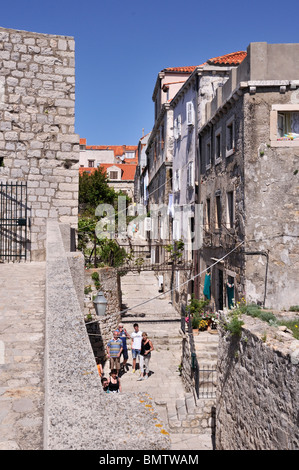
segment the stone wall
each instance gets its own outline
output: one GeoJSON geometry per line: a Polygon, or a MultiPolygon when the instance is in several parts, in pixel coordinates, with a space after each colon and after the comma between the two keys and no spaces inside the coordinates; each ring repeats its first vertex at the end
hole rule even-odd
{"type": "Polygon", "coordinates": [[[94,356],[87,334],[83,316],[76,293],[58,221],[47,221],[46,295],[46,320],[45,377],[44,450],[165,450],[170,448],[169,436],[161,433],[157,413],[153,407],[149,410],[147,398],[128,393],[108,394],[103,391],[94,356]]]}
{"type": "Polygon", "coordinates": [[[244,121],[244,170],[245,176],[244,203],[246,219],[246,252],[263,252],[268,253],[268,272],[267,268],[267,257],[259,255],[246,255],[246,284],[245,288],[247,301],[256,303],[265,297],[265,307],[278,310],[286,310],[299,303],[298,286],[299,252],[298,174],[299,154],[296,140],[292,141],[280,142],[285,147],[276,147],[269,141],[271,122],[271,108],[276,105],[295,106],[299,112],[299,89],[290,89],[282,94],[277,86],[270,90],[261,88],[254,94],[245,94],[244,99],[245,110],[244,121]],[[267,284],[265,289],[265,279],[267,284]]]}
{"type": "Polygon", "coordinates": [[[234,338],[219,328],[218,365],[218,381],[216,413],[216,450],[299,450],[298,410],[299,382],[299,341],[294,339],[291,333],[282,331],[275,327],[271,327],[265,322],[245,315],[241,338],[234,338]]]}
{"type": "Polygon", "coordinates": [[[113,337],[113,330],[115,330],[121,320],[121,300],[120,279],[117,270],[113,268],[106,267],[104,268],[85,269],[85,291],[91,290],[85,294],[84,305],[84,314],[88,333],[95,357],[103,364],[106,357],[106,348],[107,342],[113,337]],[[96,317],[92,300],[98,291],[102,291],[107,301],[106,313],[104,317],[96,317]],[[99,273],[99,287],[97,288],[92,276],[93,273],[99,273]],[[97,323],[88,323],[97,320],[97,323]]]}
{"type": "Polygon", "coordinates": [[[27,205],[29,210],[30,224],[29,243],[31,247],[31,260],[45,260],[46,219],[50,219],[69,224],[75,228],[77,224],[78,202],[78,180],[79,138],[74,131],[75,107],[75,43],[72,37],[51,35],[0,28],[0,182],[27,181],[28,195],[27,205]]]}

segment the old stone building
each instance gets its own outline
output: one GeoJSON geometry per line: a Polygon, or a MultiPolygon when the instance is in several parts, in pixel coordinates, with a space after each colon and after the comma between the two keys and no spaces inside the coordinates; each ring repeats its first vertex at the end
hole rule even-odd
{"type": "Polygon", "coordinates": [[[75,229],[77,225],[78,203],[78,180],[79,138],[75,133],[74,125],[75,109],[75,43],[73,37],[51,35],[0,28],[0,158],[1,210],[0,257],[5,260],[9,249],[14,260],[23,249],[27,260],[43,260],[45,255],[46,221],[50,219],[69,224],[75,229]],[[6,209],[10,203],[14,205],[15,211],[6,209]],[[9,241],[15,244],[7,248],[9,241]],[[14,227],[17,223],[19,232],[14,227]],[[18,186],[22,182],[22,189],[18,186]]]}
{"type": "Polygon", "coordinates": [[[234,298],[238,301],[243,297],[249,302],[255,302],[274,309],[283,309],[298,304],[298,269],[299,265],[298,228],[298,147],[299,85],[298,44],[282,44],[250,43],[247,52],[247,56],[237,69],[231,71],[229,80],[218,90],[213,100],[207,104],[205,121],[199,130],[200,154],[200,201],[203,205],[204,215],[204,228],[203,247],[200,254],[200,269],[213,265],[211,271],[211,300],[217,309],[223,309],[234,298]],[[229,250],[235,250],[228,256],[229,250]]]}

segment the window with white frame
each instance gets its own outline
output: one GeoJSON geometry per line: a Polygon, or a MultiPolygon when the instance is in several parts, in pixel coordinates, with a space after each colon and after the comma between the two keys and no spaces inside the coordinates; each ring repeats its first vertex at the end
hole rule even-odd
{"type": "Polygon", "coordinates": [[[174,120],[174,137],[177,141],[181,136],[181,115],[179,114],[174,120]]]}
{"type": "Polygon", "coordinates": [[[234,192],[232,191],[228,191],[226,195],[226,210],[227,208],[226,215],[226,224],[227,228],[231,228],[231,230],[234,226],[234,192]]]}
{"type": "Polygon", "coordinates": [[[180,169],[176,169],[174,172],[173,190],[175,192],[181,191],[180,190],[180,169]]]}
{"type": "Polygon", "coordinates": [[[234,153],[235,149],[235,119],[233,115],[227,122],[226,125],[226,157],[228,157],[234,153]]]}
{"type": "Polygon", "coordinates": [[[109,179],[112,180],[117,180],[119,178],[118,175],[118,171],[109,171],[109,179]]]}
{"type": "Polygon", "coordinates": [[[272,146],[299,146],[299,104],[288,104],[286,105],[272,105],[272,109],[270,115],[270,140],[272,146]]]}
{"type": "Polygon", "coordinates": [[[186,113],[187,125],[189,126],[194,125],[194,106],[192,101],[190,101],[186,103],[186,113]]]}
{"type": "Polygon", "coordinates": [[[205,153],[206,169],[209,169],[211,166],[211,155],[212,149],[211,142],[211,138],[209,138],[206,143],[205,153]]]}
{"type": "Polygon", "coordinates": [[[221,128],[220,128],[216,130],[215,135],[215,141],[214,145],[215,151],[215,164],[217,164],[221,162],[222,156],[222,132],[221,128]]]}
{"type": "Polygon", "coordinates": [[[193,161],[191,162],[189,162],[187,166],[187,187],[193,187],[194,185],[194,168],[193,161]]]}
{"type": "Polygon", "coordinates": [[[125,156],[126,159],[134,159],[135,157],[135,152],[133,151],[126,151],[125,156]]]}
{"type": "Polygon", "coordinates": [[[88,167],[92,167],[93,169],[95,161],[93,160],[88,160],[88,167]]]}

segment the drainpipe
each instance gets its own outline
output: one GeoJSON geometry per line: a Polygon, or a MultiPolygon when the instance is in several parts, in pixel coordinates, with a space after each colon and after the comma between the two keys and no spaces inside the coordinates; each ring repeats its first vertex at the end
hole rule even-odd
{"type": "Polygon", "coordinates": [[[264,293],[263,308],[265,308],[266,297],[267,289],[267,281],[268,271],[269,257],[269,253],[265,251],[253,251],[251,252],[244,252],[245,255],[261,255],[266,257],[266,268],[264,286],[264,293]]]}

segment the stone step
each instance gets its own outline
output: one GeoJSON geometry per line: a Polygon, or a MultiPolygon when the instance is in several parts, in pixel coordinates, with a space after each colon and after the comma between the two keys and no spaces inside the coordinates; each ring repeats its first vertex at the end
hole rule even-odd
{"type": "Polygon", "coordinates": [[[211,427],[212,413],[207,411],[212,408],[215,404],[215,400],[200,400],[195,398],[192,393],[186,393],[185,396],[176,400],[175,404],[171,403],[167,403],[167,410],[168,424],[169,428],[172,433],[181,433],[204,434],[211,427]]]}

